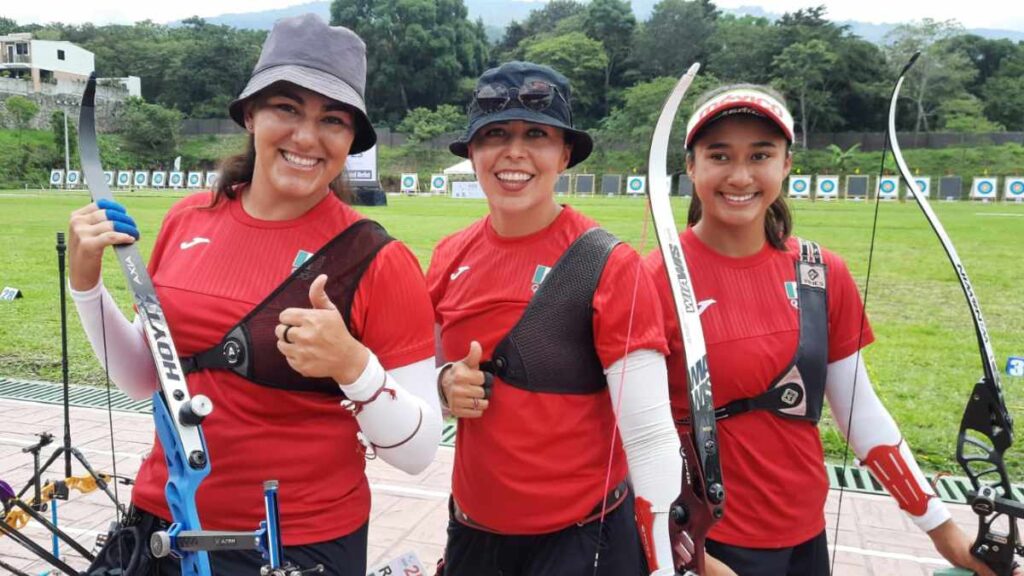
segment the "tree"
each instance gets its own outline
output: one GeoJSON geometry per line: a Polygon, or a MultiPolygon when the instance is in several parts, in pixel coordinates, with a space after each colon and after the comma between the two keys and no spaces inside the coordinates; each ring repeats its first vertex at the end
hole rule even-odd
{"type": "Polygon", "coordinates": [[[1006,126],[1010,130],[1024,130],[1024,44],[1018,44],[1015,53],[1003,59],[997,72],[983,86],[982,91],[985,101],[985,113],[987,117],[1006,126]]]}
{"type": "Polygon", "coordinates": [[[976,97],[966,93],[962,98],[948,99],[942,102],[938,108],[938,114],[942,124],[942,129],[952,132],[999,132],[1005,129],[1002,125],[991,121],[985,117],[982,102],[976,97]]]}
{"type": "Polygon", "coordinates": [[[333,0],[331,7],[331,24],[347,26],[361,36],[367,46],[367,102],[372,117],[396,124],[409,110],[419,107],[433,108],[440,104],[464,101],[467,94],[455,93],[461,78],[479,76],[488,60],[486,36],[482,23],[470,23],[463,0],[333,0]]]}
{"type": "Polygon", "coordinates": [[[856,143],[845,151],[837,145],[833,143],[828,145],[827,148],[831,155],[831,164],[835,169],[837,174],[844,174],[848,163],[853,160],[857,151],[860,147],[860,143],[856,143]]]}
{"type": "Polygon", "coordinates": [[[962,33],[963,27],[953,20],[940,22],[927,18],[918,23],[900,25],[885,36],[891,43],[888,49],[890,69],[899,70],[914,52],[921,51],[922,56],[917,64],[908,74],[905,81],[904,97],[913,102],[915,113],[915,132],[930,130],[929,118],[936,115],[937,107],[943,100],[960,97],[977,72],[963,53],[951,49],[949,43],[944,41],[962,33]]]}
{"type": "MultiPolygon", "coordinates": [[[[708,37],[707,70],[727,82],[739,82],[759,84],[767,84],[771,81],[772,61],[773,56],[781,51],[781,30],[766,19],[746,16],[740,18],[727,13],[716,20],[715,33],[708,37]]],[[[653,55],[670,53],[674,50],[684,50],[676,44],[688,44],[674,41],[672,35],[651,43],[648,53],[653,55]]],[[[680,61],[687,61],[688,56],[680,56],[680,61]]],[[[645,56],[643,61],[650,61],[651,57],[645,56]]]]}
{"type": "Polygon", "coordinates": [[[551,66],[564,75],[571,81],[573,88],[571,98],[575,122],[582,126],[592,125],[599,120],[602,101],[600,94],[604,81],[604,75],[607,64],[607,56],[601,43],[590,38],[579,31],[565,35],[544,38],[527,43],[525,47],[525,58],[530,61],[551,66]]]}
{"type": "Polygon", "coordinates": [[[0,35],[6,35],[18,31],[19,27],[16,21],[12,19],[4,17],[0,17],[0,35]]]}
{"type": "Polygon", "coordinates": [[[129,150],[137,154],[147,162],[155,164],[165,164],[175,154],[178,143],[178,137],[182,116],[180,112],[154,104],[149,104],[138,98],[129,98],[125,112],[121,119],[120,129],[129,150]]]}
{"type": "Polygon", "coordinates": [[[31,100],[18,95],[9,97],[5,102],[6,114],[11,121],[16,130],[27,130],[32,120],[39,113],[39,106],[31,100]]]}
{"type": "Polygon", "coordinates": [[[636,21],[629,3],[624,0],[592,0],[587,7],[583,17],[583,29],[587,36],[602,43],[607,59],[605,70],[601,115],[606,116],[610,110],[610,100],[613,84],[619,85],[620,68],[629,56],[633,34],[636,27],[636,21]]]}
{"type": "Polygon", "coordinates": [[[465,113],[455,106],[446,104],[438,106],[436,110],[422,107],[411,110],[397,127],[398,131],[408,134],[408,142],[413,143],[424,142],[445,134],[457,131],[465,125],[465,113]]]}
{"type": "Polygon", "coordinates": [[[792,44],[774,58],[773,63],[777,76],[774,84],[797,101],[797,115],[801,130],[802,143],[805,149],[807,145],[807,135],[812,128],[815,115],[834,114],[834,106],[823,89],[826,77],[838,58],[825,42],[819,39],[814,39],[804,43],[792,44]]]}
{"type": "MultiPolygon", "coordinates": [[[[50,117],[50,126],[56,147],[62,158],[65,154],[65,116],[63,111],[58,110],[53,112],[50,117]]],[[[74,158],[77,153],[77,130],[73,120],[73,115],[69,114],[67,118],[67,128],[68,158],[74,158]]]]}
{"type": "Polygon", "coordinates": [[[527,38],[555,35],[555,30],[563,20],[581,15],[586,11],[583,4],[575,0],[551,0],[540,8],[532,11],[523,23],[512,21],[507,27],[502,41],[496,46],[494,51],[499,60],[503,61],[523,58],[521,46],[527,38]]]}
{"type": "Polygon", "coordinates": [[[719,14],[715,6],[708,0],[662,0],[654,6],[650,17],[637,31],[634,42],[636,66],[645,77],[660,76],[678,76],[694,62],[707,62],[714,46],[713,41],[719,14]]]}

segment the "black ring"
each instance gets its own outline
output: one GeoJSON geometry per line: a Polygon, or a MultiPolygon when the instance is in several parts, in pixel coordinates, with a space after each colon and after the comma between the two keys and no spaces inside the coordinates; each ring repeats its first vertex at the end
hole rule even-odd
{"type": "Polygon", "coordinates": [[[286,327],[283,333],[282,338],[283,341],[289,344],[293,344],[293,342],[288,339],[288,331],[295,326],[291,325],[287,325],[286,323],[286,327]]]}

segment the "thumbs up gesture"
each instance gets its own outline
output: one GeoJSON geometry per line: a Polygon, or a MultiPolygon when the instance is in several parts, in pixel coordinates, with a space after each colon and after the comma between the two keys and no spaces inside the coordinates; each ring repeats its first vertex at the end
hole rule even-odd
{"type": "Polygon", "coordinates": [[[467,356],[463,359],[453,364],[441,373],[441,389],[446,399],[451,413],[459,418],[480,418],[487,409],[489,405],[491,375],[483,372],[479,368],[482,355],[481,345],[476,341],[472,341],[467,356]]]}
{"type": "Polygon", "coordinates": [[[339,311],[325,291],[327,276],[321,274],[311,284],[309,294],[311,308],[287,308],[280,313],[275,333],[278,339],[277,346],[293,369],[306,377],[332,377],[341,385],[350,384],[356,380],[366,367],[369,355],[369,350],[350,334],[339,311]]]}

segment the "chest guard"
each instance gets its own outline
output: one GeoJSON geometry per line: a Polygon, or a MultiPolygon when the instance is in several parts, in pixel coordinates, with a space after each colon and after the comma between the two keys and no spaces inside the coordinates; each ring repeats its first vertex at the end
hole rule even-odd
{"type": "Polygon", "coordinates": [[[361,278],[379,251],[393,240],[378,223],[368,220],[359,220],[331,240],[299,267],[290,276],[231,329],[218,344],[193,356],[180,359],[185,374],[206,369],[220,369],[229,370],[250,381],[260,385],[287,390],[324,393],[340,397],[345,396],[332,378],[310,378],[303,376],[291,368],[277,347],[275,331],[280,313],[290,307],[306,308],[310,307],[309,288],[313,280],[322,273],[329,276],[324,290],[340,311],[347,327],[351,330],[351,306],[361,278]]]}
{"type": "Polygon", "coordinates": [[[558,260],[536,292],[518,322],[496,347],[491,360],[481,363],[481,370],[496,375],[510,385],[533,392],[568,394],[592,394],[603,390],[607,385],[602,365],[594,346],[592,299],[612,249],[621,242],[610,233],[600,228],[592,228],[579,237],[558,260]]]}
{"type": "Polygon", "coordinates": [[[822,411],[827,370],[828,346],[828,319],[826,281],[827,268],[822,259],[820,247],[815,243],[800,239],[800,257],[796,263],[797,294],[799,317],[799,339],[796,354],[781,374],[774,379],[768,390],[756,397],[736,400],[716,409],[716,418],[720,420],[741,414],[751,410],[767,410],[781,417],[818,422],[822,411]]]}

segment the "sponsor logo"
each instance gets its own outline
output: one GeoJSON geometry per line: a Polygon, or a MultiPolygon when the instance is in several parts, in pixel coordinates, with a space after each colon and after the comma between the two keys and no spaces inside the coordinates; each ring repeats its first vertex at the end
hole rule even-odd
{"type": "Polygon", "coordinates": [[[303,250],[299,250],[296,255],[293,261],[291,269],[293,273],[307,261],[312,257],[313,253],[303,250]]]}
{"type": "Polygon", "coordinates": [[[699,301],[697,307],[698,311],[698,315],[702,315],[710,306],[716,303],[716,300],[712,299],[703,300],[699,301]]]}
{"type": "Polygon", "coordinates": [[[458,267],[455,272],[450,274],[450,280],[455,280],[465,272],[470,271],[470,266],[463,265],[458,267]]]}
{"type": "Polygon", "coordinates": [[[793,282],[784,282],[784,289],[791,305],[795,309],[799,309],[799,304],[798,295],[797,284],[794,280],[793,282]]]}
{"type": "Polygon", "coordinates": [[[208,244],[211,242],[208,238],[200,237],[196,237],[188,241],[181,242],[180,247],[181,250],[187,250],[197,245],[202,244],[208,244]]]}

